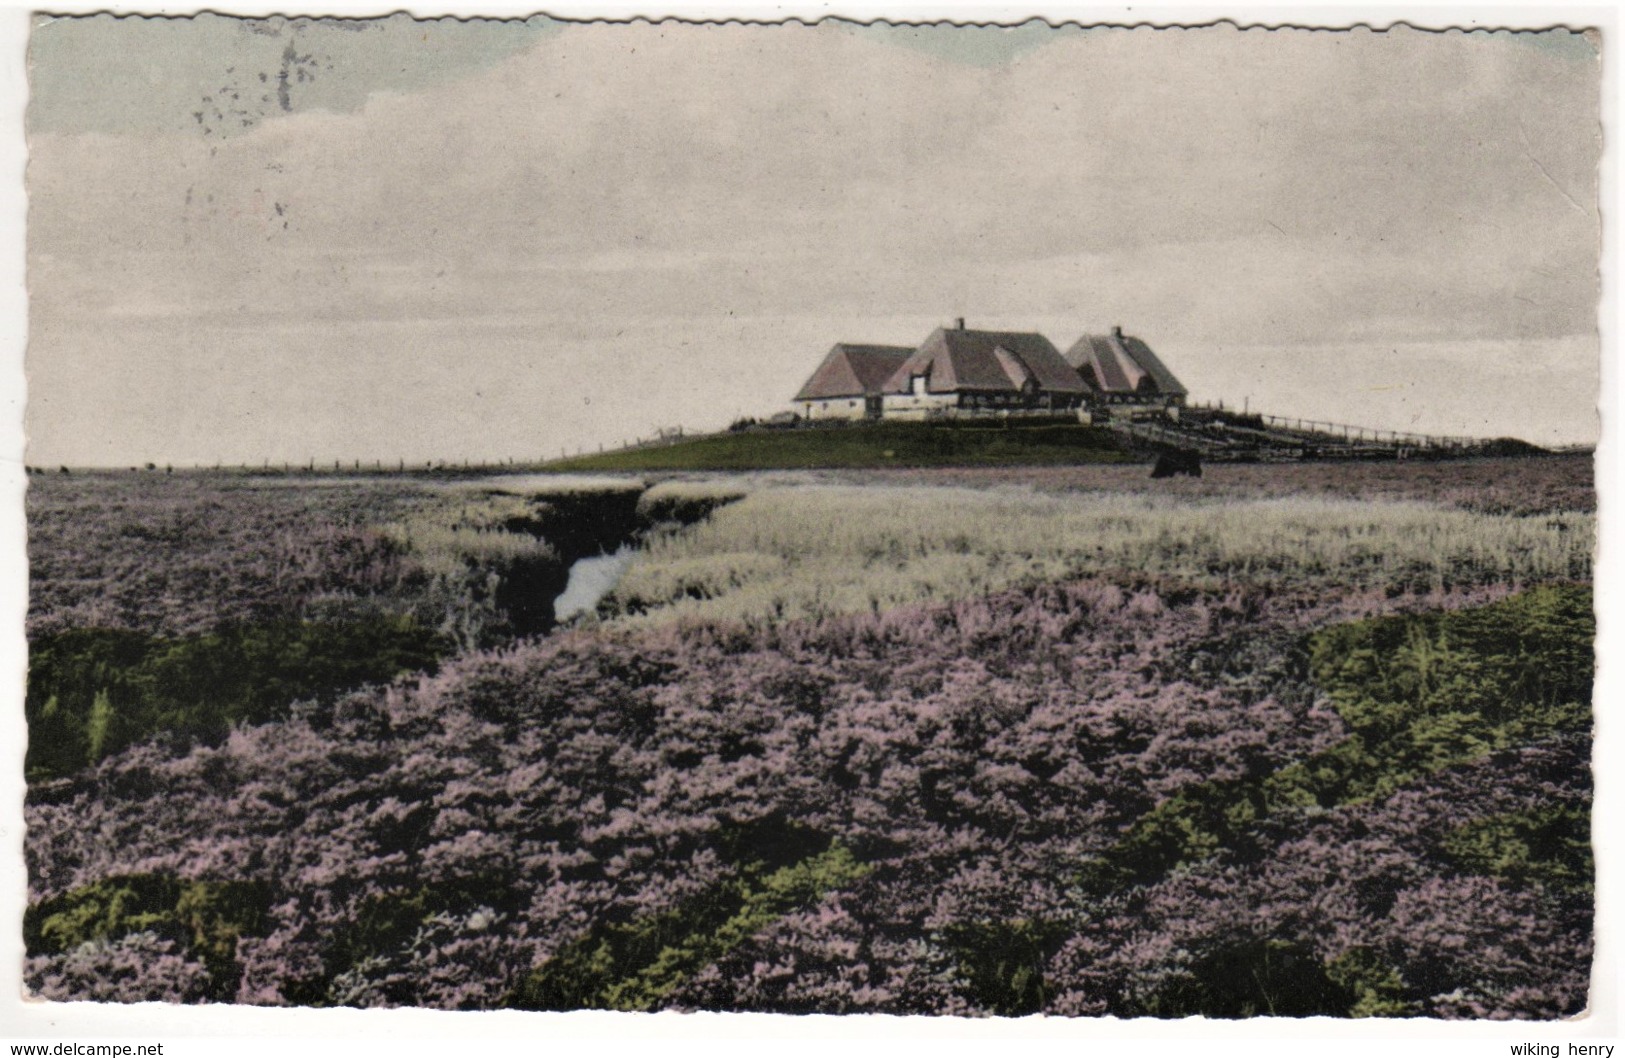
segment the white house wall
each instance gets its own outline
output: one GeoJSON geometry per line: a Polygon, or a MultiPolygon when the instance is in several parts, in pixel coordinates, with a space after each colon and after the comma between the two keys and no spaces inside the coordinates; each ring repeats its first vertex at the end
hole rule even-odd
{"type": "Polygon", "coordinates": [[[856,398],[843,398],[802,402],[804,416],[808,421],[827,420],[862,420],[865,416],[865,400],[861,397],[856,398]]]}
{"type": "Polygon", "coordinates": [[[884,418],[905,420],[926,418],[933,412],[946,408],[953,408],[957,406],[958,400],[957,393],[916,395],[912,394],[888,394],[883,397],[882,412],[884,418]]]}

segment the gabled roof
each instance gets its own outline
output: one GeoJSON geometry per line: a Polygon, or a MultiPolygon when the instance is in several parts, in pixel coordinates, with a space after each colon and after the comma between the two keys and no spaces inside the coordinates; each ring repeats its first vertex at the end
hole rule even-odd
{"type": "Polygon", "coordinates": [[[885,383],[915,350],[905,347],[837,343],[795,397],[796,401],[879,395],[885,383]]]}
{"type": "Polygon", "coordinates": [[[1185,397],[1189,392],[1141,339],[1123,335],[1119,329],[1108,335],[1084,335],[1067,352],[1065,360],[1096,388],[1109,393],[1151,392],[1171,396],[1185,397]]]}
{"type": "Polygon", "coordinates": [[[960,391],[995,392],[1021,392],[1030,382],[1043,392],[1064,393],[1087,393],[1087,383],[1061,356],[1050,340],[1036,333],[1002,332],[939,328],[896,370],[884,387],[887,392],[908,392],[911,377],[925,375],[929,393],[944,393],[960,391]]]}

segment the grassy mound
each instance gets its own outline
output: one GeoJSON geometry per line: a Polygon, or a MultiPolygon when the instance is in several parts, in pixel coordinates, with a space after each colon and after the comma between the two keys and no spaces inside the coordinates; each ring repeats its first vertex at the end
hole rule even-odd
{"type": "Polygon", "coordinates": [[[1068,423],[1018,425],[1009,423],[937,424],[892,422],[859,424],[790,430],[740,432],[697,437],[661,447],[625,449],[552,462],[547,469],[565,471],[654,470],[716,470],[1025,465],[1132,462],[1138,459],[1107,430],[1068,423]]]}

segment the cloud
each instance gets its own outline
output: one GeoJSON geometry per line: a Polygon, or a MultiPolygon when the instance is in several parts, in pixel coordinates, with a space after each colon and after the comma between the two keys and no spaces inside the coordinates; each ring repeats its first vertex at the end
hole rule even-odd
{"type": "MultiPolygon", "coordinates": [[[[264,377],[300,438],[329,407],[297,395],[357,386],[355,349],[388,350],[425,387],[463,370],[489,378],[546,370],[555,388],[576,369],[644,386],[648,372],[625,373],[617,357],[688,365],[672,377],[729,377],[730,403],[770,412],[795,388],[793,364],[811,365],[833,340],[918,341],[932,319],[1072,320],[1077,331],[1120,323],[1152,339],[1212,351],[1236,344],[1536,340],[1595,334],[1598,61],[1590,45],[1535,46],[1514,35],[1205,30],[1021,30],[1023,44],[982,63],[830,23],[817,26],[568,25],[489,53],[459,43],[456,68],[397,82],[362,77],[350,105],[289,112],[224,141],[181,125],[121,135],[62,121],[31,136],[31,280],[36,386],[35,444],[72,446],[75,430],[52,418],[53,388],[120,364],[147,364],[173,385],[172,361],[196,356],[221,366],[197,384],[233,387],[230,353],[247,329],[280,336],[252,356],[289,369],[264,377]],[[740,330],[740,320],[826,320],[825,326],[740,330]],[[767,335],[805,345],[762,350],[767,335]]],[[[715,417],[716,400],[672,386],[622,409],[650,427],[715,417]]],[[[444,446],[477,446],[492,417],[446,413],[444,446]]],[[[375,398],[413,415],[382,415],[373,425],[425,420],[396,379],[379,379],[375,398]]],[[[96,428],[117,434],[138,402],[108,393],[96,428]]],[[[427,61],[393,29],[368,43],[427,61]]],[[[559,420],[559,431],[607,431],[590,420],[559,420]]]]}

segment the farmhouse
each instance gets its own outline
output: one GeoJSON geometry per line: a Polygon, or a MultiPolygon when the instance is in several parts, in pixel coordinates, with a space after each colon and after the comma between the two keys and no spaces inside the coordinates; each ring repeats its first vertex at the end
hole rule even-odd
{"type": "Polygon", "coordinates": [[[890,376],[882,400],[883,418],[925,418],[942,409],[1064,410],[1079,407],[1088,389],[1079,374],[1068,365],[1051,342],[1041,334],[969,330],[961,319],[955,329],[939,328],[890,376]]]}
{"type": "Polygon", "coordinates": [[[1141,339],[1124,335],[1120,327],[1114,327],[1109,336],[1084,335],[1067,352],[1066,360],[1089,384],[1096,401],[1101,404],[1157,407],[1172,410],[1182,406],[1187,395],[1186,389],[1141,339]]]}
{"type": "Polygon", "coordinates": [[[797,394],[795,401],[807,419],[856,419],[880,417],[885,385],[915,351],[907,347],[837,343],[797,394]]]}
{"type": "Polygon", "coordinates": [[[850,419],[923,419],[985,415],[1076,413],[1082,416],[1110,408],[1129,413],[1151,408],[1172,414],[1184,400],[1187,391],[1142,341],[1115,330],[1108,337],[1081,337],[1066,357],[1041,333],[971,330],[961,318],[954,327],[936,329],[918,348],[841,343],[834,346],[794,399],[799,413],[807,420],[850,419]]]}

